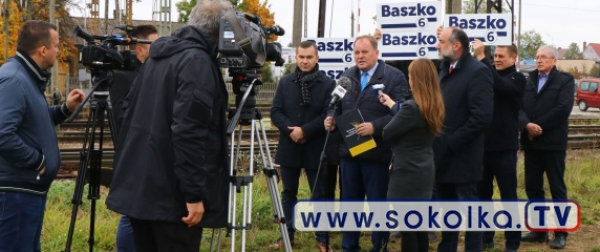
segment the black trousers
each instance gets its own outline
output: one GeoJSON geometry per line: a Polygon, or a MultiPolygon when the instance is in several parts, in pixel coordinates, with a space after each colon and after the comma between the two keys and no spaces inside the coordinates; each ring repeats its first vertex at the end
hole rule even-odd
{"type": "MultiPolygon", "coordinates": [[[[501,199],[504,200],[517,200],[517,175],[516,171],[517,165],[517,153],[515,149],[510,151],[500,151],[484,152],[484,168],[482,181],[479,184],[479,194],[482,200],[492,199],[493,193],[493,182],[495,178],[500,191],[501,199]]],[[[520,247],[521,231],[507,231],[505,234],[505,248],[516,250],[520,247]]],[[[493,231],[489,231],[483,233],[483,243],[493,243],[495,232],[493,231]]]]}
{"type": "MultiPolygon", "coordinates": [[[[302,168],[297,167],[281,166],[280,173],[283,186],[283,190],[281,194],[281,200],[290,238],[292,240],[294,239],[295,229],[293,215],[293,207],[297,201],[297,196],[299,188],[299,184],[302,168]]],[[[324,165],[319,173],[319,177],[316,182],[316,186],[314,192],[312,191],[316,180],[318,168],[308,169],[304,169],[307,176],[310,189],[311,190],[313,199],[334,199],[335,187],[337,180],[337,166],[326,166],[324,165]]],[[[316,232],[316,240],[322,243],[329,243],[328,232],[316,232]]]]}
{"type": "MultiPolygon", "coordinates": [[[[441,200],[475,200],[479,199],[478,190],[478,183],[436,183],[436,197],[441,200]]],[[[442,252],[457,252],[459,232],[453,231],[444,231],[442,234],[442,238],[437,251],[442,252]]],[[[465,252],[478,252],[482,251],[482,232],[466,232],[465,241],[465,252]]]]}
{"type": "Polygon", "coordinates": [[[130,217],[131,225],[133,229],[134,242],[136,251],[153,252],[169,252],[173,251],[184,252],[196,252],[200,251],[200,244],[202,236],[202,228],[196,227],[189,228],[182,222],[181,224],[177,223],[158,221],[141,220],[130,217]]]}
{"type": "MultiPolygon", "coordinates": [[[[544,180],[542,179],[545,171],[548,180],[552,199],[557,200],[567,200],[567,189],[564,181],[565,163],[566,151],[533,150],[525,150],[525,184],[527,196],[531,200],[545,199],[545,195],[543,187],[544,180]]],[[[567,235],[566,232],[556,232],[567,235]]]]}

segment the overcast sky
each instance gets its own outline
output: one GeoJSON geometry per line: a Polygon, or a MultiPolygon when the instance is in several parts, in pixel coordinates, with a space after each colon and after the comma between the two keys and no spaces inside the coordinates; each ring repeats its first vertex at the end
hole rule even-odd
{"type": "MultiPolygon", "coordinates": [[[[594,43],[600,43],[600,24],[597,20],[600,15],[600,0],[522,0],[522,32],[533,29],[539,33],[547,44],[553,44],[559,47],[568,47],[569,43],[576,42],[581,48],[583,42],[594,43]]],[[[358,0],[327,0],[327,13],[325,37],[351,37],[350,17],[353,9],[358,20],[358,0]],[[332,4],[334,9],[332,18],[331,13],[332,4]],[[330,33],[330,20],[332,28],[330,33]]],[[[283,45],[287,45],[291,40],[292,34],[293,4],[294,0],[267,0],[271,6],[271,11],[275,13],[276,22],[286,30],[286,35],[279,38],[283,45]]],[[[361,10],[360,25],[360,33],[354,33],[359,35],[371,33],[377,25],[372,18],[376,13],[376,7],[378,3],[406,2],[420,2],[418,1],[394,0],[362,0],[360,4],[361,10]]],[[[137,4],[134,0],[134,19],[152,20],[152,4],[157,0],[143,0],[137,4]]],[[[319,0],[306,0],[311,11],[308,15],[308,37],[317,37],[317,13],[319,0]]],[[[173,0],[172,21],[177,20],[175,4],[179,0],[173,0]]],[[[104,1],[101,1],[100,16],[104,17],[104,1]]],[[[71,10],[72,14],[80,16],[81,10],[71,10]]],[[[111,15],[115,4],[114,0],[109,5],[111,15]]],[[[514,0],[516,7],[516,14],[518,19],[518,0],[514,0]]],[[[122,6],[124,1],[120,0],[122,6]]]]}

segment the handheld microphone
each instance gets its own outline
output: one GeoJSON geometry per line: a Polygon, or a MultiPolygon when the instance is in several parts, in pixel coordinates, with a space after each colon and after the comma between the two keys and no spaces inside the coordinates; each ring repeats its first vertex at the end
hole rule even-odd
{"type": "Polygon", "coordinates": [[[331,93],[332,97],[331,101],[328,108],[332,108],[335,104],[336,103],[344,97],[346,93],[346,89],[351,86],[351,80],[347,77],[343,76],[338,80],[338,84],[331,93]]]}
{"type": "MultiPolygon", "coordinates": [[[[385,87],[385,85],[383,84],[375,84],[371,87],[375,90],[378,90],[378,95],[381,96],[382,96],[382,89],[386,88],[385,87]]],[[[385,103],[385,98],[384,101],[385,103]]]]}

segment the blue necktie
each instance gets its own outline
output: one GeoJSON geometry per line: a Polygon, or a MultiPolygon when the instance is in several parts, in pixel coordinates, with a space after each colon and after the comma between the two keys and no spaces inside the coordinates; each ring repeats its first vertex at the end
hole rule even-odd
{"type": "Polygon", "coordinates": [[[368,74],[367,72],[363,72],[362,74],[361,87],[361,91],[363,91],[366,86],[368,82],[368,74]]]}

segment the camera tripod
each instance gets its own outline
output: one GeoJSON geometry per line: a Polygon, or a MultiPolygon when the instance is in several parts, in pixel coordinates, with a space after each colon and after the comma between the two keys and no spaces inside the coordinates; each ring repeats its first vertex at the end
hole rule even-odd
{"type": "MultiPolygon", "coordinates": [[[[261,111],[252,105],[245,106],[248,98],[253,99],[254,85],[258,85],[262,84],[260,79],[254,79],[249,83],[241,84],[240,90],[244,93],[242,99],[237,104],[238,110],[230,110],[230,117],[233,111],[236,112],[230,122],[227,132],[230,136],[231,141],[230,150],[230,181],[228,215],[228,234],[231,238],[231,251],[245,251],[246,241],[246,231],[252,229],[252,198],[254,174],[254,145],[256,140],[258,144],[262,167],[262,171],[266,177],[272,205],[274,212],[274,222],[279,225],[286,251],[292,251],[289,235],[277,184],[277,172],[274,168],[268,141],[264,127],[261,111]],[[249,165],[247,175],[242,175],[238,174],[237,166],[240,153],[243,131],[243,126],[250,126],[250,134],[249,165]],[[240,230],[241,234],[241,246],[240,250],[236,250],[236,230],[240,230]],[[237,215],[238,200],[236,195],[242,192],[241,209],[241,217],[237,215]],[[235,129],[237,127],[237,142],[235,129]]],[[[218,240],[215,252],[219,248],[221,236],[219,229],[218,240]]],[[[210,251],[213,251],[214,233],[213,231],[213,238],[210,251]]]]}
{"type": "Polygon", "coordinates": [[[91,206],[90,225],[88,243],[90,252],[93,251],[94,241],[95,218],[96,202],[100,197],[100,189],[101,169],[103,152],[104,124],[105,114],[106,112],[113,144],[116,150],[114,126],[112,120],[112,113],[108,97],[109,95],[107,86],[112,77],[112,72],[104,72],[95,75],[93,79],[94,85],[90,93],[82,103],[66,121],[72,121],[89,99],[90,103],[90,108],[83,145],[80,155],[80,164],[78,171],[72,202],[73,206],[66,245],[64,252],[70,252],[72,241],[79,205],[81,205],[84,188],[87,180],[89,185],[88,190],[88,197],[91,201],[91,206]],[[97,135],[96,129],[99,129],[99,138],[97,135]]]}

